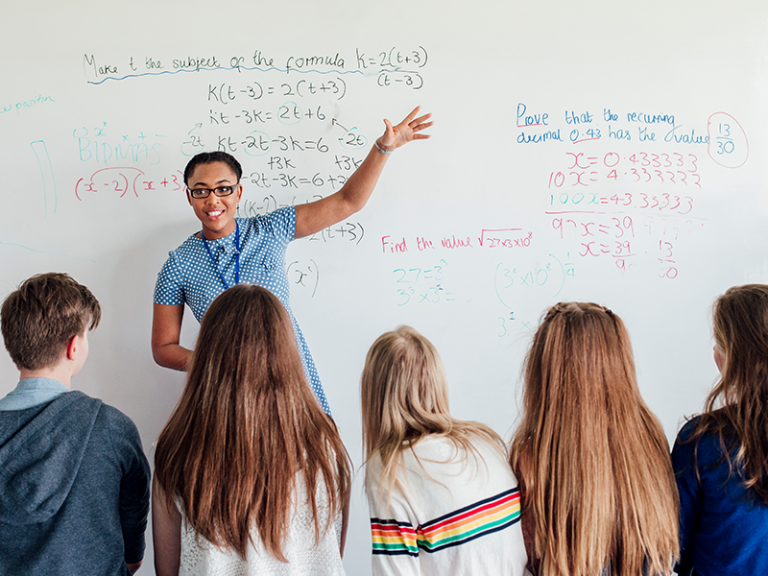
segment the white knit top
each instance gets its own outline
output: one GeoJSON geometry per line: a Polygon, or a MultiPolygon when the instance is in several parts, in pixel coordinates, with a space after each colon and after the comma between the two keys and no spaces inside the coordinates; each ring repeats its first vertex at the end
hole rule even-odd
{"type": "MultiPolygon", "coordinates": [[[[244,561],[234,550],[216,548],[206,539],[197,536],[182,512],[182,524],[180,576],[310,576],[345,576],[340,553],[340,542],[342,526],[342,516],[338,516],[320,540],[319,544],[315,546],[315,531],[311,508],[306,498],[304,482],[297,480],[295,493],[301,495],[299,506],[294,502],[288,533],[282,544],[282,550],[288,562],[283,562],[270,555],[265,549],[255,526],[252,531],[253,540],[256,544],[249,547],[244,561]]],[[[328,518],[329,506],[323,482],[319,482],[317,501],[320,529],[324,527],[328,518]]]]}

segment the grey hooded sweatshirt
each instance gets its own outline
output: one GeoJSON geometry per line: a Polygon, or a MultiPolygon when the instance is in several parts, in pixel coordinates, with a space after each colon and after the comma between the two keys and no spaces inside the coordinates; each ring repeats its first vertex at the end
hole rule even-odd
{"type": "Polygon", "coordinates": [[[129,575],[126,564],[142,561],[145,545],[144,536],[149,508],[150,471],[136,427],[129,418],[116,409],[82,393],[74,391],[62,394],[51,401],[21,410],[0,411],[0,574],[4,576],[63,575],[74,576],[129,575]]]}

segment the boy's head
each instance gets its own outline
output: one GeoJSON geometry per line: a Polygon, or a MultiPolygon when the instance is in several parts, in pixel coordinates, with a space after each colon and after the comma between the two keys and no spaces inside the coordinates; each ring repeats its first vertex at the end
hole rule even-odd
{"type": "Polygon", "coordinates": [[[68,275],[61,273],[47,273],[33,276],[21,284],[18,289],[7,297],[0,308],[0,326],[5,346],[13,361],[20,370],[35,370],[55,366],[66,352],[68,343],[75,335],[83,335],[87,329],[95,329],[101,319],[101,307],[91,292],[68,275]]]}

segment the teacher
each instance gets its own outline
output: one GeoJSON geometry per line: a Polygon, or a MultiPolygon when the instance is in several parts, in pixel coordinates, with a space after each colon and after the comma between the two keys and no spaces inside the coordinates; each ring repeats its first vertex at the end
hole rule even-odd
{"type": "Polygon", "coordinates": [[[261,285],[274,293],[287,309],[291,319],[308,381],[321,407],[330,415],[330,409],[308,347],[289,305],[289,288],[284,259],[285,252],[289,242],[318,232],[349,217],[363,208],[370,197],[391,152],[413,140],[430,138],[421,132],[432,125],[429,114],[418,116],[419,106],[395,127],[385,118],[385,132],[377,140],[364,161],[338,192],[315,202],[282,208],[265,215],[251,218],[234,218],[243,189],[240,183],[242,168],[235,158],[224,152],[201,153],[192,158],[186,166],[184,174],[188,202],[202,225],[202,230],[192,235],[169,255],[158,276],[154,294],[152,349],[156,364],[185,372],[190,362],[192,351],[179,344],[185,303],[199,322],[211,303],[222,291],[240,283],[261,285]]]}

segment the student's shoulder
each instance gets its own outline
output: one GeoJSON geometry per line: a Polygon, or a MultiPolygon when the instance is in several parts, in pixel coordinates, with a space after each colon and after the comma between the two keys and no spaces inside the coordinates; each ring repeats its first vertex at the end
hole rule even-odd
{"type": "Polygon", "coordinates": [[[74,390],[66,395],[72,406],[78,409],[97,409],[99,419],[112,425],[123,426],[128,425],[134,427],[136,426],[131,419],[120,410],[106,403],[100,398],[93,397],[81,391],[74,390]]]}
{"type": "Polygon", "coordinates": [[[53,402],[58,402],[68,412],[78,411],[83,412],[99,412],[103,404],[100,399],[92,397],[78,390],[73,390],[57,397],[53,402]]]}
{"type": "Polygon", "coordinates": [[[138,438],[138,430],[132,419],[118,409],[106,403],[102,400],[98,398],[92,397],[80,391],[73,391],[66,395],[71,399],[73,409],[92,412],[97,411],[95,419],[95,426],[108,431],[113,434],[124,434],[130,436],[134,435],[138,438]]]}
{"type": "Polygon", "coordinates": [[[113,406],[102,402],[102,404],[99,416],[102,420],[111,430],[138,435],[138,431],[136,426],[132,419],[120,410],[113,406]]]}
{"type": "Polygon", "coordinates": [[[696,427],[701,419],[701,415],[696,415],[687,420],[678,433],[677,438],[677,443],[683,444],[689,441],[696,427]]]}
{"type": "Polygon", "coordinates": [[[735,450],[737,442],[726,430],[722,439],[719,433],[711,429],[700,429],[705,416],[700,415],[689,419],[679,432],[672,451],[672,458],[673,468],[677,471],[696,463],[700,469],[703,466],[713,466],[722,461],[726,447],[735,450]]]}
{"type": "Polygon", "coordinates": [[[677,435],[676,444],[687,444],[692,443],[696,445],[704,444],[708,445],[713,443],[720,444],[720,429],[726,440],[733,440],[735,435],[732,427],[723,409],[719,409],[712,412],[697,415],[690,418],[682,427],[677,435]]]}

